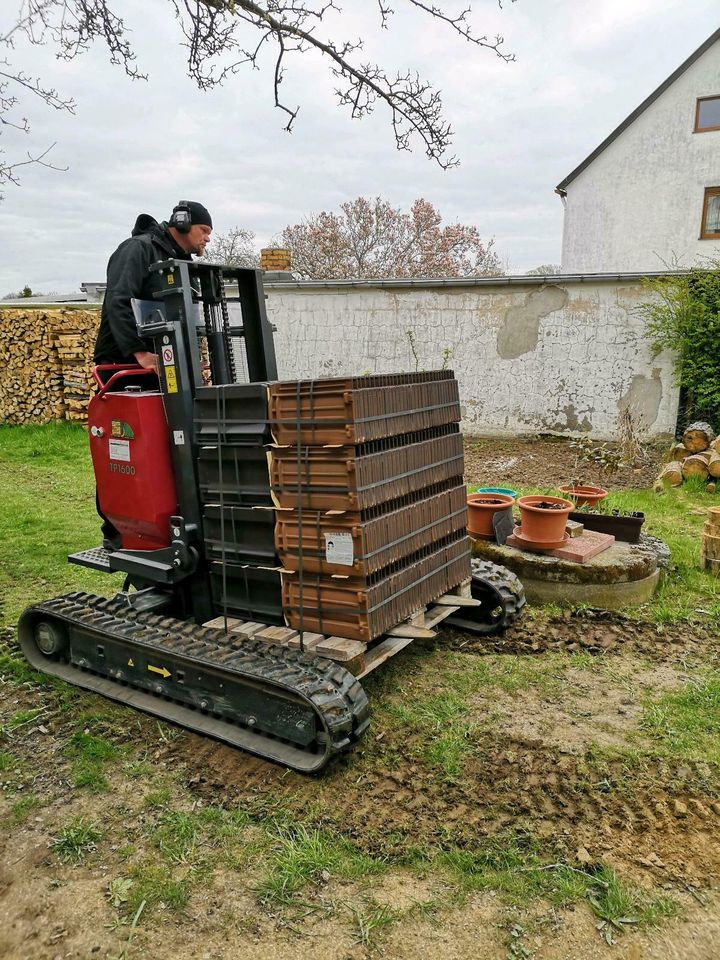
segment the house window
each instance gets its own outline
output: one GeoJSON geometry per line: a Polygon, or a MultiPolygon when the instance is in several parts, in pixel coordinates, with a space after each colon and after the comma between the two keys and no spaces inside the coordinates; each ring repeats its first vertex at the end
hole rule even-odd
{"type": "Polygon", "coordinates": [[[720,239],[720,187],[710,187],[705,189],[704,204],[701,231],[701,239],[720,239]]]}
{"type": "Polygon", "coordinates": [[[697,99],[695,125],[694,132],[703,132],[715,130],[720,130],[720,96],[715,96],[697,99]]]}

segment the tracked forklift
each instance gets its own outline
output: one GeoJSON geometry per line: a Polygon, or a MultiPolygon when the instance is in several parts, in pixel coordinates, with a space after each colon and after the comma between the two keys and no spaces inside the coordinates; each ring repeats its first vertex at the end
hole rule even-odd
{"type": "MultiPolygon", "coordinates": [[[[30,606],[19,620],[19,644],[26,658],[39,671],[303,772],[317,771],[360,738],[369,724],[369,705],[359,679],[415,638],[435,634],[417,621],[401,623],[373,648],[373,655],[359,675],[307,646],[304,631],[285,631],[276,558],[271,544],[274,514],[268,481],[267,448],[271,441],[266,403],[267,385],[278,380],[272,328],[266,316],[261,272],[171,259],[153,266],[156,290],[153,301],[133,301],[139,336],[152,340],[159,359],[159,377],[136,366],[102,365],[92,371],[97,387],[88,411],[89,440],[101,508],[122,535],[120,549],[95,548],[71,554],[68,562],[125,577],[123,589],[110,599],[77,591],[30,606]],[[294,644],[272,643],[272,626],[296,637],[294,644]]],[[[482,634],[495,633],[516,617],[525,599],[519,581],[475,560],[471,587],[441,599],[434,609],[433,626],[446,619],[460,628],[482,634]]]]}

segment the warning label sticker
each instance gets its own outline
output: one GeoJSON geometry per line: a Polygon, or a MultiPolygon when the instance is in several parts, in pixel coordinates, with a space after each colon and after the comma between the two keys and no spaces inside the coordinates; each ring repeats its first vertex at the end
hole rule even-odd
{"type": "Polygon", "coordinates": [[[177,393],[178,389],[175,365],[167,365],[165,368],[165,374],[168,393],[177,393]]]}
{"type": "Polygon", "coordinates": [[[325,562],[352,567],[354,560],[352,535],[348,532],[337,532],[333,533],[325,533],[325,562]]]}
{"type": "Polygon", "coordinates": [[[130,446],[129,441],[123,440],[111,439],[109,442],[109,456],[111,460],[130,462],[130,446]]]}
{"type": "Polygon", "coordinates": [[[173,431],[173,437],[175,445],[185,445],[185,438],[184,431],[180,430],[175,430],[177,431],[173,431]]]}
{"type": "Polygon", "coordinates": [[[163,362],[166,366],[169,365],[174,364],[174,351],[172,346],[163,346],[162,351],[163,362]]]}

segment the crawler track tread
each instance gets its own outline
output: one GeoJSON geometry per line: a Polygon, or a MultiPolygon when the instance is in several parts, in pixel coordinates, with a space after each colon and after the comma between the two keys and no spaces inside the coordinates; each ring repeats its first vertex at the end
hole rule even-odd
{"type": "Polygon", "coordinates": [[[472,573],[473,595],[483,600],[483,606],[476,610],[461,610],[447,618],[447,625],[478,635],[491,636],[501,633],[518,618],[526,602],[524,588],[518,577],[506,567],[487,560],[472,559],[472,573]],[[488,603],[488,594],[493,600],[488,603]]]}
{"type": "Polygon", "coordinates": [[[369,725],[369,702],[358,680],[335,662],[288,648],[147,612],[138,612],[119,599],[99,597],[89,593],[70,593],[29,607],[21,617],[18,630],[21,649],[31,664],[37,669],[193,729],[304,772],[319,770],[338,754],[352,746],[369,725]],[[35,643],[34,626],[39,620],[59,622],[103,643],[122,642],[146,653],[161,653],[182,663],[184,668],[210,669],[216,678],[220,673],[236,684],[263,688],[277,697],[288,697],[315,712],[319,732],[315,749],[310,750],[260,731],[233,723],[231,718],[205,714],[168,695],[159,681],[154,693],[148,690],[148,682],[134,682],[128,671],[119,676],[97,671],[93,664],[45,658],[35,643]]]}

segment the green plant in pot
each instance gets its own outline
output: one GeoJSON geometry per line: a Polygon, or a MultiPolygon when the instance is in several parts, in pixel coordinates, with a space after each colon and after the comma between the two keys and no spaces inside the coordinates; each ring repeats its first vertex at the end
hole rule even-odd
{"type": "Polygon", "coordinates": [[[569,514],[574,508],[574,503],[567,499],[543,495],[522,496],[517,500],[521,515],[521,524],[520,533],[521,537],[529,542],[538,543],[558,543],[563,541],[565,537],[565,528],[569,514]]]}

